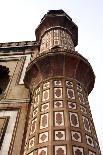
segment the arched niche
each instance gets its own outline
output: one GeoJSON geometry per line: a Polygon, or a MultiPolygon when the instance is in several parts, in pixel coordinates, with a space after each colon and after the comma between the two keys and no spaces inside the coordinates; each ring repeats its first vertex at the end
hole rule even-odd
{"type": "Polygon", "coordinates": [[[10,79],[9,74],[9,68],[8,68],[5,66],[0,65],[0,95],[2,95],[7,87],[8,84],[10,79]]]}

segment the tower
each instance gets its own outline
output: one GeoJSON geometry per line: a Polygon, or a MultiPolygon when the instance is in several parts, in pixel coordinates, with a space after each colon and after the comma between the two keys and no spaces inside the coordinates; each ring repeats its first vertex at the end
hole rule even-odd
{"type": "Polygon", "coordinates": [[[51,10],[46,14],[45,14],[35,32],[36,36],[36,41],[30,41],[2,43],[0,45],[0,143],[0,155],[101,155],[98,141],[88,101],[88,96],[94,87],[95,77],[93,70],[88,60],[74,50],[78,43],[78,27],[66,13],[62,10],[51,10]]]}
{"type": "Polygon", "coordinates": [[[30,63],[27,68],[25,76],[24,82],[26,86],[30,90],[31,94],[31,108],[29,118],[29,122],[26,139],[26,153],[30,155],[35,155],[33,154],[42,155],[99,155],[100,153],[98,148],[98,144],[95,130],[92,118],[88,100],[88,96],[93,88],[95,79],[95,76],[91,66],[87,60],[77,52],[75,51],[75,47],[78,42],[78,28],[69,16],[62,10],[51,10],[43,17],[40,24],[36,30],[36,38],[40,45],[40,50],[30,63]]]}

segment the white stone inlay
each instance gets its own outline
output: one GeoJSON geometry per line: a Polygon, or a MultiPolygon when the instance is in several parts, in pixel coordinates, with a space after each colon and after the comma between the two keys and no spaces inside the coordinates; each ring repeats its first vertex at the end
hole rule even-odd
{"type": "Polygon", "coordinates": [[[30,62],[31,55],[29,54],[30,55],[26,55],[25,54],[26,58],[22,72],[21,77],[19,83],[19,84],[23,84],[24,82],[23,81],[25,73],[27,67],[29,62],[30,62]]]}
{"type": "Polygon", "coordinates": [[[10,111],[2,110],[4,111],[0,111],[0,116],[9,116],[10,117],[6,131],[2,145],[0,152],[0,155],[8,155],[9,148],[12,137],[13,131],[15,124],[18,111],[17,110],[13,111],[8,110],[10,111]]]}

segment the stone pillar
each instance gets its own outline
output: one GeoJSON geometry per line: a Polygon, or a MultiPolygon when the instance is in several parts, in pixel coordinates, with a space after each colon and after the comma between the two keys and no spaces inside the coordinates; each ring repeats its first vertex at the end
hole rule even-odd
{"type": "MultiPolygon", "coordinates": [[[[77,43],[76,36],[76,24],[73,28],[72,21],[64,12],[59,10],[59,11],[50,12],[46,15],[36,31],[37,35],[37,40],[41,41],[40,47],[40,51],[37,55],[35,59],[30,63],[27,69],[24,81],[27,88],[29,88],[31,92],[31,98],[32,98],[26,139],[25,146],[25,150],[24,154],[29,155],[101,155],[97,138],[93,121],[90,109],[88,99],[88,95],[93,88],[95,78],[94,73],[88,61],[75,51],[73,50],[77,43]],[[46,34],[48,26],[52,25],[54,32],[55,28],[55,24],[58,25],[65,23],[66,21],[65,28],[67,27],[70,28],[69,33],[71,37],[67,37],[67,30],[65,33],[66,39],[58,36],[58,46],[54,46],[51,42],[51,47],[45,46],[45,51],[42,44],[45,44],[46,46],[48,38],[42,43],[43,39],[42,35],[48,35],[46,34]],[[68,43],[69,42],[68,38],[72,39],[72,45],[73,49],[69,48],[68,43]],[[66,44],[64,49],[64,44],[60,44],[59,40],[67,40],[66,44]],[[69,24],[68,26],[67,21],[69,24]]],[[[58,30],[58,34],[64,33],[64,29],[58,30]]],[[[55,42],[54,38],[51,38],[52,42],[55,42]]]]}

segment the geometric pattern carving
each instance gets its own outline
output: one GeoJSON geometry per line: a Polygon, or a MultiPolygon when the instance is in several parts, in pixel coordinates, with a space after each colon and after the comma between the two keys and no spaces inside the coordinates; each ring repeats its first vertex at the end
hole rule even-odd
{"type": "Polygon", "coordinates": [[[48,127],[48,113],[41,115],[40,128],[41,129],[48,127]]]}
{"type": "Polygon", "coordinates": [[[44,133],[39,134],[39,143],[47,142],[48,140],[48,132],[44,132],[44,133]]]}
{"type": "MultiPolygon", "coordinates": [[[[77,82],[68,81],[70,80],[52,78],[48,81],[50,82],[46,82],[40,85],[38,91],[34,92],[34,98],[40,98],[36,100],[39,104],[34,108],[31,108],[29,125],[28,130],[28,134],[25,152],[29,155],[30,153],[34,155],[34,154],[39,155],[50,155],[48,154],[57,155],[65,155],[69,154],[74,155],[96,155],[97,151],[99,155],[98,148],[96,153],[95,147],[93,150],[94,144],[96,148],[95,140],[98,138],[95,139],[93,133],[91,137],[91,129],[94,130],[92,127],[92,122],[88,115],[86,115],[90,113],[88,107],[89,106],[84,105],[86,102],[83,97],[85,96],[83,88],[80,86],[78,86],[76,91],[75,89],[77,85],[74,84],[77,82]],[[70,144],[70,148],[69,152],[66,151],[69,150],[65,147],[69,146],[70,144]],[[80,119],[80,117],[82,113],[82,117],[80,119]],[[84,125],[84,129],[83,131],[83,127],[84,125]],[[29,131],[31,132],[29,135],[29,131]]],[[[34,100],[33,99],[33,104],[35,104],[34,100]]]]}
{"type": "Polygon", "coordinates": [[[42,112],[48,110],[49,108],[49,103],[46,103],[41,105],[41,110],[42,112]]]}
{"type": "Polygon", "coordinates": [[[61,86],[62,84],[60,80],[55,80],[54,82],[54,86],[61,86]]]}
{"type": "Polygon", "coordinates": [[[46,33],[42,38],[41,43],[40,49],[40,53],[41,53],[54,47],[55,46],[59,46],[63,48],[70,49],[74,50],[74,45],[71,37],[70,34],[69,34],[64,30],[62,30],[58,28],[57,30],[51,30],[47,32],[46,33]]]}
{"type": "Polygon", "coordinates": [[[71,131],[73,132],[71,132],[72,138],[72,140],[79,142],[81,142],[81,136],[80,132],[71,131]]]}
{"type": "Polygon", "coordinates": [[[43,148],[38,149],[38,155],[47,155],[47,147],[43,147],[43,148]]]}
{"type": "Polygon", "coordinates": [[[54,101],[54,108],[59,108],[63,107],[63,101],[61,101],[57,100],[59,101],[54,101]]]}
{"type": "Polygon", "coordinates": [[[66,155],[66,146],[64,145],[62,146],[55,146],[55,155],[66,155]]]}
{"type": "Polygon", "coordinates": [[[60,131],[55,131],[55,140],[65,140],[65,131],[59,130],[60,131]]]}
{"type": "Polygon", "coordinates": [[[34,147],[35,139],[35,137],[34,137],[30,139],[29,142],[29,149],[33,147],[34,147]]]}
{"type": "Polygon", "coordinates": [[[86,138],[87,144],[93,147],[94,147],[93,138],[87,135],[86,134],[86,138]]]}
{"type": "Polygon", "coordinates": [[[71,109],[76,109],[76,103],[72,102],[68,102],[68,108],[71,109]]]}
{"type": "Polygon", "coordinates": [[[50,87],[50,82],[47,82],[43,84],[43,89],[46,89],[50,87]]]}
{"type": "Polygon", "coordinates": [[[72,89],[67,88],[67,97],[70,99],[75,99],[74,90],[72,89]]]}
{"type": "Polygon", "coordinates": [[[70,120],[71,126],[75,127],[79,127],[79,121],[77,113],[73,113],[71,112],[69,113],[70,115],[70,120]]]}
{"type": "Polygon", "coordinates": [[[84,153],[83,148],[79,147],[73,146],[73,152],[74,154],[72,155],[84,155],[84,153]]]}
{"type": "Polygon", "coordinates": [[[63,112],[55,112],[55,126],[63,126],[64,124],[64,116],[63,112]]]}
{"type": "Polygon", "coordinates": [[[54,88],[54,98],[58,99],[61,98],[62,98],[62,88],[54,88]]]}
{"type": "Polygon", "coordinates": [[[91,133],[91,131],[88,118],[87,118],[83,116],[82,115],[83,119],[84,129],[89,132],[91,133]]]}
{"type": "Polygon", "coordinates": [[[89,151],[89,155],[95,155],[97,154],[91,151],[89,151]]]}
{"type": "Polygon", "coordinates": [[[32,120],[31,124],[31,128],[30,135],[34,133],[36,130],[36,126],[37,118],[33,119],[35,120],[32,120]]]}
{"type": "Polygon", "coordinates": [[[46,101],[49,100],[49,94],[50,96],[49,92],[49,88],[48,90],[43,91],[43,96],[42,101],[46,101]]]}

